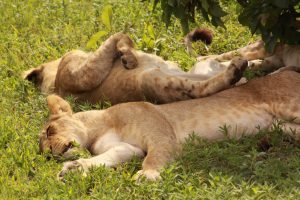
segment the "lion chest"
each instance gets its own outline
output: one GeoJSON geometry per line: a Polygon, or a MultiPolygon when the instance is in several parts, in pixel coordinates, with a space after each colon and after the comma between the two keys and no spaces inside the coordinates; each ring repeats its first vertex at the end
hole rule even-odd
{"type": "Polygon", "coordinates": [[[92,144],[91,149],[91,153],[95,155],[98,155],[103,153],[109,149],[117,145],[121,142],[121,138],[116,133],[112,131],[108,131],[108,132],[101,136],[97,138],[97,140],[92,144]]]}

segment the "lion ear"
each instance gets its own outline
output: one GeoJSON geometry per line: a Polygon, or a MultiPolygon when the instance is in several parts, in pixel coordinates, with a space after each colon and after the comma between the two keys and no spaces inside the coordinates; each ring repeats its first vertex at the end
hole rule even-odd
{"type": "Polygon", "coordinates": [[[38,79],[41,79],[41,76],[43,69],[42,67],[36,67],[38,68],[33,68],[26,71],[22,73],[22,78],[26,80],[28,80],[34,83],[34,84],[38,84],[40,80],[38,79]]]}
{"type": "Polygon", "coordinates": [[[60,97],[56,95],[50,95],[47,97],[47,101],[48,107],[50,111],[51,115],[66,113],[67,114],[72,115],[72,111],[71,107],[68,102],[63,99],[60,97]]]}

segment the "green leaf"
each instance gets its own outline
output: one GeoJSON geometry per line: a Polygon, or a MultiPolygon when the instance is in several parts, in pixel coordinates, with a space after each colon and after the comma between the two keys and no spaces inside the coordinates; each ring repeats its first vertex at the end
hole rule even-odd
{"type": "Polygon", "coordinates": [[[271,37],[270,36],[269,41],[266,42],[265,45],[267,51],[271,53],[273,52],[276,46],[277,42],[277,41],[276,37],[271,37]]]}
{"type": "Polygon", "coordinates": [[[160,0],[154,0],[153,7],[153,11],[154,11],[159,1],[160,0]]]}
{"type": "Polygon", "coordinates": [[[168,26],[169,26],[172,13],[172,7],[165,2],[163,1],[161,6],[162,6],[163,11],[163,15],[162,16],[163,20],[168,28],[168,26]]]}
{"type": "Polygon", "coordinates": [[[202,0],[201,3],[203,9],[207,12],[208,12],[209,6],[208,2],[206,1],[208,0],[202,0]]]}
{"type": "Polygon", "coordinates": [[[149,36],[153,39],[155,39],[155,35],[153,26],[150,24],[147,26],[147,28],[149,36]]]}
{"type": "Polygon", "coordinates": [[[171,7],[175,7],[176,3],[175,0],[168,0],[168,5],[173,6],[171,7]]]}
{"type": "Polygon", "coordinates": [[[272,2],[271,0],[272,4],[280,8],[288,8],[289,6],[289,1],[287,0],[272,0],[272,2]]]}
{"type": "Polygon", "coordinates": [[[104,31],[100,31],[96,33],[95,33],[88,42],[86,46],[87,49],[91,49],[96,47],[97,41],[104,36],[108,34],[108,32],[104,31]]]}
{"type": "Polygon", "coordinates": [[[221,19],[216,17],[212,17],[211,21],[213,25],[217,27],[218,26],[220,26],[224,28],[225,30],[226,28],[224,24],[221,19]]]}
{"type": "Polygon", "coordinates": [[[188,20],[184,19],[180,19],[181,26],[184,34],[185,36],[189,31],[189,27],[188,20]]]}
{"type": "Polygon", "coordinates": [[[268,13],[268,16],[266,17],[265,24],[262,23],[262,26],[263,24],[266,28],[270,28],[272,27],[278,23],[278,18],[280,14],[277,10],[275,10],[273,11],[268,13]]]}
{"type": "Polygon", "coordinates": [[[112,14],[112,6],[110,5],[108,5],[104,7],[102,11],[101,18],[102,22],[106,27],[109,30],[111,30],[111,26],[112,14]]]}
{"type": "Polygon", "coordinates": [[[210,22],[209,16],[208,13],[203,9],[205,8],[200,8],[200,10],[204,19],[209,22],[210,22]]]}
{"type": "Polygon", "coordinates": [[[214,4],[210,6],[209,9],[209,13],[214,16],[217,17],[222,17],[228,14],[224,11],[222,9],[219,5],[215,4],[214,4]]]}

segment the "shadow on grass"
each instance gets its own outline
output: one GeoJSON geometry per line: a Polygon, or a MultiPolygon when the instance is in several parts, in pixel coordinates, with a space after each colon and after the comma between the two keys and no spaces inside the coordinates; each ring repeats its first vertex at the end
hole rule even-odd
{"type": "Polygon", "coordinates": [[[192,174],[201,172],[205,179],[211,179],[214,175],[218,175],[227,177],[231,177],[233,183],[238,184],[245,182],[249,184],[255,183],[263,185],[266,184],[271,185],[280,190],[289,187],[299,187],[300,173],[300,161],[299,157],[300,153],[300,142],[295,140],[290,136],[283,134],[280,129],[275,128],[273,131],[260,131],[256,136],[246,136],[240,139],[241,140],[230,139],[223,141],[213,142],[205,141],[194,136],[188,139],[186,144],[184,146],[183,154],[176,159],[179,167],[178,173],[187,173],[192,174]]]}

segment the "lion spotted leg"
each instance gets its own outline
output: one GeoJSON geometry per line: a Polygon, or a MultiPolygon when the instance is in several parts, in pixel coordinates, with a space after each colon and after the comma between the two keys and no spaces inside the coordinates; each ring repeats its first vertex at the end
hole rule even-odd
{"type": "Polygon", "coordinates": [[[227,61],[231,60],[235,57],[238,56],[244,59],[249,61],[257,59],[263,59],[266,57],[270,56],[270,54],[265,50],[264,46],[264,42],[261,40],[260,40],[256,42],[248,45],[239,49],[223,53],[219,55],[200,56],[200,57],[197,58],[198,61],[203,61],[209,59],[211,59],[222,62],[223,61],[227,61]]]}
{"type": "Polygon", "coordinates": [[[67,173],[71,171],[79,170],[83,170],[84,173],[88,172],[91,167],[103,166],[110,167],[115,167],[120,164],[130,160],[135,156],[139,157],[141,158],[145,156],[143,150],[137,147],[131,145],[127,143],[120,142],[120,143],[115,144],[114,146],[103,153],[94,157],[86,159],[79,159],[77,160],[64,163],[64,165],[61,171],[59,172],[58,177],[59,180],[62,180],[67,173]]]}
{"type": "Polygon", "coordinates": [[[203,79],[203,75],[191,74],[187,74],[188,76],[180,74],[176,74],[166,73],[160,69],[153,70],[142,74],[141,78],[142,82],[141,87],[145,96],[147,100],[151,100],[157,103],[165,103],[183,100],[205,97],[223,90],[229,88],[238,81],[239,81],[242,76],[243,72],[246,68],[248,64],[245,60],[239,58],[235,58],[230,64],[228,68],[224,71],[210,78],[203,79]],[[155,84],[155,90],[152,89],[155,84]]]}
{"type": "Polygon", "coordinates": [[[284,64],[282,62],[276,55],[265,58],[266,59],[261,60],[253,60],[249,62],[249,68],[253,70],[260,70],[268,72],[273,71],[281,67],[283,67],[284,64]]]}
{"type": "Polygon", "coordinates": [[[247,61],[244,60],[240,58],[236,57],[231,62],[227,69],[223,72],[218,75],[211,78],[206,81],[201,82],[199,88],[201,88],[201,90],[197,90],[196,87],[195,87],[193,96],[198,97],[208,96],[209,95],[228,88],[239,81],[243,75],[243,71],[245,70],[248,65],[247,61]]]}

